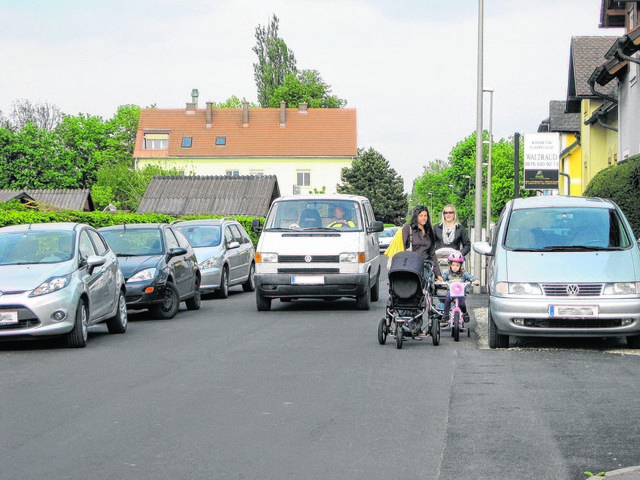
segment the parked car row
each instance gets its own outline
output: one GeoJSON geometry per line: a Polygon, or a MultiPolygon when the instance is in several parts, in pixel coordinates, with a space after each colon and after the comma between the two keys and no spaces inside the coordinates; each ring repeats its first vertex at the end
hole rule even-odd
{"type": "Polygon", "coordinates": [[[252,242],[241,224],[234,219],[209,219],[165,224],[137,224],[110,226],[98,229],[80,223],[60,223],[17,225],[0,228],[0,339],[20,339],[63,335],[69,347],[85,347],[89,326],[105,322],[110,333],[123,333],[127,330],[128,310],[148,309],[153,316],[163,319],[174,318],[183,300],[189,310],[199,310],[202,294],[216,292],[223,298],[227,298],[229,286],[241,284],[245,291],[254,291],[255,252],[252,242]]]}

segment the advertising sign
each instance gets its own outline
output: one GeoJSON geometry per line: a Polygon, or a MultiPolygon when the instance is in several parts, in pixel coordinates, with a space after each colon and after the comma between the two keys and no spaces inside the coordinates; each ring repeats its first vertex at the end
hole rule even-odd
{"type": "Polygon", "coordinates": [[[560,133],[545,133],[525,134],[524,143],[524,189],[535,190],[545,190],[558,189],[560,146],[560,133]]]}

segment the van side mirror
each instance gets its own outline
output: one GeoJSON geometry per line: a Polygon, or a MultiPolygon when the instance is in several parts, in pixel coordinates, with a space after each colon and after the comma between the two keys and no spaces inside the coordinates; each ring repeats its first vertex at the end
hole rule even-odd
{"type": "Polygon", "coordinates": [[[251,225],[251,231],[255,233],[261,233],[262,229],[260,219],[256,218],[257,219],[253,219],[251,225]]]}
{"type": "Polygon", "coordinates": [[[373,233],[380,232],[384,230],[384,224],[380,221],[372,221],[371,226],[367,228],[367,233],[373,233]]]}

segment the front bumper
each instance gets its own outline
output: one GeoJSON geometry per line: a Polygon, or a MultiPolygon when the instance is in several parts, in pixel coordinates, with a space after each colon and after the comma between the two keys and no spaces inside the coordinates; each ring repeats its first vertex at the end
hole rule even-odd
{"type": "Polygon", "coordinates": [[[201,292],[205,294],[213,292],[219,290],[221,282],[221,275],[222,271],[221,268],[213,268],[211,269],[201,270],[201,283],[200,288],[201,292]]]}
{"type": "Polygon", "coordinates": [[[151,305],[162,303],[164,296],[165,284],[158,285],[141,282],[126,283],[126,306],[134,309],[147,307],[151,305]],[[149,293],[144,292],[149,287],[153,287],[153,291],[149,293]]]}
{"type": "Polygon", "coordinates": [[[259,295],[269,298],[329,298],[356,297],[364,294],[366,289],[370,287],[368,273],[360,274],[327,274],[319,275],[324,283],[304,284],[291,283],[294,276],[298,278],[308,276],[303,274],[255,274],[256,291],[259,295]]]}
{"type": "Polygon", "coordinates": [[[555,336],[604,337],[627,336],[640,334],[640,298],[623,298],[583,297],[579,299],[569,299],[565,297],[504,297],[490,296],[490,313],[500,334],[519,336],[555,336]],[[576,312],[594,309],[594,315],[582,316],[578,314],[569,316],[551,315],[550,310],[551,305],[556,313],[560,307],[576,312]]]}

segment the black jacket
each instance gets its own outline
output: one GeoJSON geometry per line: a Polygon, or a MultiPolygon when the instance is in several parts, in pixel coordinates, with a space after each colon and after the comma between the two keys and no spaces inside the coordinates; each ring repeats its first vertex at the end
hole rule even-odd
{"type": "Polygon", "coordinates": [[[436,244],[435,246],[436,250],[441,248],[448,247],[453,248],[461,252],[464,257],[471,251],[471,243],[466,230],[461,224],[456,225],[453,242],[449,245],[445,245],[443,239],[443,224],[439,223],[433,227],[434,234],[436,238],[436,244]]]}

